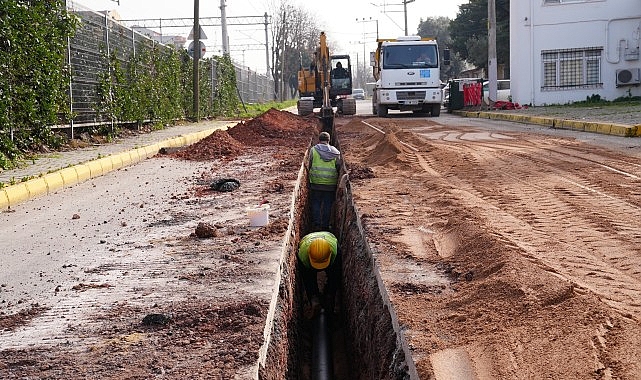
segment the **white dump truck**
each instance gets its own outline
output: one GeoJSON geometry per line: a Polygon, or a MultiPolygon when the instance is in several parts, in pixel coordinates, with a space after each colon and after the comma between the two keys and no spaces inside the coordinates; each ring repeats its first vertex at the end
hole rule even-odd
{"type": "Polygon", "coordinates": [[[439,116],[443,100],[441,91],[439,54],[436,40],[432,38],[422,38],[418,36],[405,36],[394,39],[377,39],[378,47],[376,51],[371,53],[370,59],[374,77],[376,81],[373,91],[372,102],[372,113],[381,117],[385,117],[390,109],[439,116]]]}

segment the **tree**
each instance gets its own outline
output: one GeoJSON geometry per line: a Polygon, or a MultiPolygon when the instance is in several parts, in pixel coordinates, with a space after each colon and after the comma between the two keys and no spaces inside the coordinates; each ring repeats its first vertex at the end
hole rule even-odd
{"type": "Polygon", "coordinates": [[[291,96],[295,96],[297,80],[293,81],[301,65],[309,66],[313,52],[317,46],[320,33],[315,17],[303,9],[293,6],[289,0],[282,0],[277,4],[272,6],[274,17],[272,21],[272,47],[271,51],[272,61],[271,73],[275,84],[275,95],[284,100],[288,88],[291,96]]]}
{"type": "MultiPolygon", "coordinates": [[[[440,56],[443,57],[443,51],[452,45],[452,39],[450,33],[450,19],[446,17],[437,17],[433,18],[421,19],[418,28],[418,35],[422,37],[435,37],[438,43],[440,56]]],[[[452,54],[451,58],[451,62],[449,66],[443,66],[441,73],[441,80],[446,81],[450,78],[457,77],[462,70],[464,63],[462,59],[456,54],[452,54]]]]}
{"type": "MultiPolygon", "coordinates": [[[[450,22],[450,32],[452,40],[452,48],[457,55],[477,67],[483,67],[487,72],[488,54],[487,29],[488,19],[488,0],[471,0],[466,4],[461,4],[456,18],[450,22]]],[[[509,0],[496,0],[496,18],[497,22],[496,29],[497,61],[498,65],[504,65],[508,74],[510,57],[509,44],[509,0]]]]}

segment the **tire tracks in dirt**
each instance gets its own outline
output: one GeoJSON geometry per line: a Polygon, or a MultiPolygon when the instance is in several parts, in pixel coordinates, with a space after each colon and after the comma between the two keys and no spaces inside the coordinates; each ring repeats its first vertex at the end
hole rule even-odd
{"type": "Polygon", "coordinates": [[[503,137],[488,144],[489,136],[443,133],[438,139],[428,141],[432,146],[430,153],[414,152],[418,166],[467,208],[479,210],[491,228],[511,244],[522,249],[525,256],[582,288],[586,288],[602,297],[623,314],[638,320],[641,315],[641,281],[638,276],[640,264],[638,256],[629,253],[639,253],[641,209],[636,205],[638,200],[629,198],[627,193],[621,194],[604,187],[604,183],[634,188],[639,178],[634,171],[638,163],[604,157],[610,161],[606,164],[592,151],[590,157],[549,146],[552,142],[518,143],[509,140],[509,146],[503,147],[503,137]],[[438,155],[444,151],[458,158],[442,160],[448,164],[458,161],[467,163],[466,167],[455,170],[439,162],[438,155]],[[577,164],[590,170],[577,170],[577,164]]]}

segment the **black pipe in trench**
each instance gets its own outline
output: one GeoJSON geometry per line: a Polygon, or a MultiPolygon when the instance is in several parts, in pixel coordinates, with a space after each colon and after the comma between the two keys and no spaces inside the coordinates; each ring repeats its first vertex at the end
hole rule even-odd
{"type": "Polygon", "coordinates": [[[315,318],[313,323],[312,352],[312,380],[328,380],[332,378],[332,361],[330,336],[328,326],[328,317],[325,310],[323,308],[315,318]]]}
{"type": "MultiPolygon", "coordinates": [[[[321,309],[319,313],[315,318],[313,322],[312,351],[312,380],[330,380],[333,375],[331,348],[331,342],[328,325],[328,317],[325,310],[321,309]]],[[[336,139],[334,135],[334,116],[332,109],[331,116],[325,112],[322,116],[323,131],[329,132],[332,139],[337,146],[336,139]]]]}

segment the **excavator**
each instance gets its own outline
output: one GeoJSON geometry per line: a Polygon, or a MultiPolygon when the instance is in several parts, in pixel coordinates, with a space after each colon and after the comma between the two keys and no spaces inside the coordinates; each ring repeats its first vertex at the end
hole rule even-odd
{"type": "Polygon", "coordinates": [[[313,113],[314,108],[321,108],[319,113],[323,126],[323,130],[332,133],[333,129],[334,113],[333,107],[337,108],[338,113],[346,115],[354,115],[356,111],[356,100],[351,98],[352,88],[351,63],[349,55],[330,55],[325,33],[321,31],[319,45],[314,54],[314,58],[310,65],[309,69],[301,67],[298,73],[298,81],[299,99],[297,103],[298,115],[305,116],[313,113]]]}

